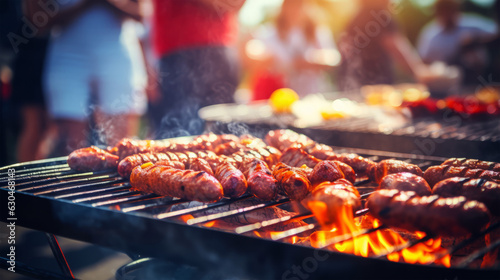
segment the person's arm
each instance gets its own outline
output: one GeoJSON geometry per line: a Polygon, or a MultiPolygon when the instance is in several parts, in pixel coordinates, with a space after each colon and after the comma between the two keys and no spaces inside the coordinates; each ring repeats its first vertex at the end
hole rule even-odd
{"type": "Polygon", "coordinates": [[[396,60],[400,64],[417,78],[423,70],[427,69],[427,67],[422,60],[416,51],[412,46],[406,37],[396,32],[394,32],[389,34],[384,37],[382,42],[384,46],[389,52],[396,60]]]}
{"type": "Polygon", "coordinates": [[[219,12],[225,13],[226,12],[238,12],[241,8],[245,2],[245,0],[186,0],[189,1],[196,2],[216,11],[219,12]]]}

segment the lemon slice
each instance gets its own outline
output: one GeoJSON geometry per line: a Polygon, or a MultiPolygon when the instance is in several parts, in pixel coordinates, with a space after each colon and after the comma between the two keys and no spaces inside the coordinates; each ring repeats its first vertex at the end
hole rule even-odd
{"type": "Polygon", "coordinates": [[[269,103],[275,113],[290,113],[291,111],[291,105],[298,100],[299,100],[299,97],[297,93],[293,90],[289,88],[281,88],[276,90],[272,93],[272,94],[269,100],[269,103]]]}

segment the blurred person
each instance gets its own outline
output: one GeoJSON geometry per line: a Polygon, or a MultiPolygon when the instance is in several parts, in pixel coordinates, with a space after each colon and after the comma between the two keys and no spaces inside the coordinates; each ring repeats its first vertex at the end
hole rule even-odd
{"type": "Polygon", "coordinates": [[[476,44],[478,42],[487,40],[493,36],[497,31],[493,23],[487,20],[474,16],[463,15],[460,11],[460,1],[456,0],[437,0],[434,6],[435,16],[435,20],[428,24],[422,31],[418,40],[418,49],[422,58],[426,63],[443,62],[448,65],[455,65],[460,67],[463,71],[464,79],[464,83],[473,84],[477,84],[477,77],[483,73],[487,66],[489,57],[485,45],[476,44]],[[469,45],[469,48],[463,48],[464,45],[469,45]],[[477,42],[472,46],[470,42],[477,42]]]}
{"type": "MultiPolygon", "coordinates": [[[[131,54],[125,47],[121,40],[123,21],[127,19],[141,20],[137,2],[128,0],[69,0],[58,3],[58,11],[48,17],[48,22],[44,29],[50,29],[51,34],[46,61],[44,77],[44,84],[49,112],[57,131],[59,141],[52,156],[67,154],[78,147],[87,146],[88,122],[92,112],[92,108],[89,103],[92,98],[96,101],[95,120],[99,129],[105,136],[108,144],[113,145],[121,138],[136,135],[139,123],[139,116],[144,112],[145,102],[141,92],[132,89],[132,69],[131,54]]],[[[41,9],[37,1],[26,1],[36,9],[41,9]]]]}
{"type": "Polygon", "coordinates": [[[284,0],[279,13],[273,23],[262,27],[256,31],[251,40],[247,41],[242,52],[248,68],[253,74],[251,85],[253,93],[253,100],[268,99],[273,91],[279,88],[286,87],[293,89],[302,97],[312,93],[326,92],[331,90],[326,72],[339,62],[339,55],[329,29],[316,23],[313,17],[309,12],[311,1],[307,0],[284,0]]]}
{"type": "Polygon", "coordinates": [[[153,116],[155,130],[155,138],[162,138],[200,134],[204,129],[204,123],[198,115],[198,111],[201,107],[219,103],[229,103],[234,102],[234,93],[239,82],[237,59],[233,45],[237,36],[237,13],[243,4],[245,0],[153,0],[153,43],[155,51],[160,58],[158,75],[160,91],[160,96],[150,109],[153,116]]]}
{"type": "Polygon", "coordinates": [[[427,68],[406,37],[399,31],[390,9],[390,0],[358,0],[360,9],[348,26],[339,40],[339,49],[342,55],[342,63],[339,70],[339,87],[345,91],[356,90],[365,85],[386,84],[396,83],[394,67],[396,63],[413,78],[418,79],[419,75],[427,68]]]}

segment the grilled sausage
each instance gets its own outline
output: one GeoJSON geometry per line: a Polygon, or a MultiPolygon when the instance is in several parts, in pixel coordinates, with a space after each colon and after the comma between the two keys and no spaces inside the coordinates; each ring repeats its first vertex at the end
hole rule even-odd
{"type": "Polygon", "coordinates": [[[325,160],[332,156],[336,155],[335,154],[330,146],[322,144],[316,144],[307,150],[307,153],[321,160],[325,160]]]}
{"type": "Polygon", "coordinates": [[[455,177],[463,177],[484,179],[489,180],[496,181],[500,180],[500,173],[490,170],[477,169],[473,169],[463,166],[457,166],[459,167],[452,166],[440,165],[430,167],[424,172],[424,177],[430,186],[434,186],[438,182],[448,178],[455,177]]]}
{"type": "Polygon", "coordinates": [[[127,157],[131,155],[142,153],[154,153],[171,151],[172,142],[166,141],[142,140],[136,140],[125,138],[118,142],[116,146],[112,149],[115,153],[122,160],[127,157]]]}
{"type": "Polygon", "coordinates": [[[307,167],[314,168],[320,161],[320,160],[308,154],[303,150],[299,148],[292,147],[287,149],[286,149],[283,153],[280,158],[280,162],[282,162],[290,166],[295,167],[301,167],[302,165],[306,165],[307,167]]]}
{"type": "Polygon", "coordinates": [[[500,172],[500,163],[491,162],[487,161],[483,161],[475,159],[457,158],[451,158],[441,164],[441,165],[454,166],[463,166],[472,169],[476,169],[491,170],[496,172],[500,172]]]}
{"type": "Polygon", "coordinates": [[[302,202],[304,206],[312,211],[318,221],[322,225],[326,225],[334,223],[340,223],[339,219],[341,211],[343,207],[349,207],[349,210],[355,212],[361,208],[361,201],[359,193],[355,187],[348,181],[344,179],[341,179],[334,182],[325,182],[317,186],[302,202]]]}
{"type": "Polygon", "coordinates": [[[115,169],[118,164],[119,157],[110,153],[107,151],[94,146],[84,148],[73,151],[68,157],[67,163],[71,169],[78,171],[94,171],[106,169],[115,169]]]}
{"type": "Polygon", "coordinates": [[[215,176],[218,179],[222,186],[224,194],[224,196],[234,198],[238,197],[244,194],[247,190],[248,185],[244,175],[241,171],[228,162],[224,162],[216,169],[215,176]]]}
{"type": "Polygon", "coordinates": [[[156,165],[148,162],[147,164],[134,168],[130,177],[130,182],[133,188],[146,192],[150,192],[158,194],[203,202],[215,202],[220,200],[223,196],[223,188],[216,178],[203,171],[183,170],[178,169],[167,166],[156,165]]]}
{"type": "Polygon", "coordinates": [[[183,170],[186,169],[185,166],[185,164],[179,161],[163,160],[155,163],[154,164],[158,166],[165,166],[172,167],[174,168],[183,170]]]}
{"type": "Polygon", "coordinates": [[[355,180],[355,174],[353,169],[349,166],[341,162],[337,161],[326,160],[318,163],[313,169],[309,177],[310,181],[313,186],[317,185],[323,182],[333,182],[339,179],[345,178],[353,184],[355,180]]]}
{"type": "Polygon", "coordinates": [[[179,157],[173,153],[168,152],[166,153],[141,153],[128,156],[119,162],[118,167],[118,173],[124,178],[129,178],[131,173],[134,168],[143,164],[149,162],[155,163],[159,161],[180,161],[179,157]]]}
{"type": "Polygon", "coordinates": [[[196,171],[203,171],[213,176],[214,176],[214,173],[210,165],[205,159],[201,158],[193,158],[189,160],[188,169],[196,171]]]}
{"type": "Polygon", "coordinates": [[[253,158],[249,158],[241,164],[240,170],[246,175],[248,187],[248,192],[254,195],[258,198],[262,200],[267,201],[274,199],[276,197],[278,189],[276,180],[273,176],[266,163],[259,159],[253,158]]]}
{"type": "Polygon", "coordinates": [[[434,186],[433,190],[433,194],[436,194],[442,197],[465,196],[468,200],[476,200],[485,204],[491,213],[496,216],[500,216],[500,184],[482,179],[475,179],[460,177],[453,177],[441,181],[434,186]]]}
{"type": "Polygon", "coordinates": [[[306,136],[287,129],[288,130],[277,130],[269,131],[265,138],[265,142],[269,145],[274,147],[281,151],[282,151],[293,146],[299,148],[310,147],[316,144],[313,140],[306,136]]]}
{"type": "Polygon", "coordinates": [[[222,144],[230,142],[239,142],[239,138],[236,136],[231,134],[227,134],[217,135],[213,133],[207,133],[209,134],[205,134],[197,136],[191,143],[192,145],[196,147],[196,149],[213,151],[216,147],[222,144]]]}
{"type": "Polygon", "coordinates": [[[384,177],[379,185],[378,189],[395,189],[401,191],[414,191],[417,195],[422,196],[432,195],[431,189],[425,179],[412,173],[403,172],[399,173],[390,174],[384,177]]]}
{"type": "Polygon", "coordinates": [[[349,154],[339,154],[333,155],[327,158],[329,160],[336,160],[344,163],[352,167],[358,177],[366,177],[369,175],[369,171],[376,165],[376,163],[368,159],[363,157],[356,154],[351,153],[349,154]]]}
{"type": "Polygon", "coordinates": [[[377,190],[368,198],[367,205],[372,215],[386,225],[412,231],[422,231],[443,236],[461,236],[478,232],[488,224],[490,220],[490,213],[484,204],[480,202],[472,200],[468,200],[462,196],[446,198],[441,198],[437,195],[419,197],[415,192],[401,192],[397,190],[377,190]]]}
{"type": "Polygon", "coordinates": [[[379,162],[371,167],[369,175],[370,179],[378,184],[382,181],[382,178],[389,174],[405,172],[411,173],[420,176],[424,175],[423,174],[422,170],[416,165],[405,162],[400,160],[386,159],[388,160],[383,160],[379,162]]]}
{"type": "Polygon", "coordinates": [[[311,190],[311,184],[308,178],[308,172],[301,168],[297,168],[291,167],[283,163],[278,163],[273,170],[273,175],[277,181],[278,189],[283,192],[292,200],[300,201],[300,200],[304,199],[311,190]]]}

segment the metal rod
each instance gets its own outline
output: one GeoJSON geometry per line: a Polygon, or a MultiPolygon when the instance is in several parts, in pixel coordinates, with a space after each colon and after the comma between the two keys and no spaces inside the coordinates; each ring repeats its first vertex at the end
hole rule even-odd
{"type": "MultiPolygon", "coordinates": [[[[76,190],[89,187],[101,187],[101,185],[108,186],[108,185],[113,186],[119,183],[123,183],[125,181],[122,179],[118,179],[115,178],[111,179],[99,182],[96,182],[78,185],[72,184],[68,184],[70,185],[66,187],[62,187],[55,189],[51,188],[50,190],[46,190],[33,193],[35,195],[37,195],[58,194],[56,193],[72,190],[76,190]]],[[[74,195],[79,193],[72,193],[74,195]]]]}
{"type": "MultiPolygon", "coordinates": [[[[68,167],[69,166],[66,163],[57,165],[41,166],[32,168],[24,169],[16,169],[15,171],[16,175],[20,173],[22,174],[30,172],[48,170],[53,170],[55,169],[68,167]]],[[[7,176],[9,175],[9,172],[0,172],[0,177],[7,176]]]]}
{"type": "MultiPolygon", "coordinates": [[[[49,271],[33,267],[26,264],[22,262],[15,260],[15,274],[23,275],[32,278],[36,279],[53,280],[67,280],[74,279],[76,278],[69,277],[49,271]]],[[[0,256],[0,268],[7,270],[10,266],[9,263],[9,259],[0,256]]]]}
{"type": "Polygon", "coordinates": [[[309,212],[306,213],[293,216],[287,216],[269,220],[248,225],[237,227],[235,230],[236,233],[241,234],[264,228],[271,226],[289,221],[293,221],[306,219],[314,216],[313,215],[313,214],[309,212]]]}
{"type": "Polygon", "coordinates": [[[417,240],[410,241],[403,244],[398,245],[386,250],[379,254],[373,257],[380,258],[381,258],[385,257],[390,254],[395,253],[414,246],[420,243],[428,241],[428,240],[433,238],[434,237],[430,235],[426,235],[426,236],[417,240]]]}
{"type": "Polygon", "coordinates": [[[485,255],[489,252],[492,251],[497,248],[500,247],[500,240],[496,240],[496,241],[485,248],[479,250],[470,255],[466,258],[458,263],[456,266],[461,268],[465,268],[469,265],[475,260],[485,255]]]}
{"type": "Polygon", "coordinates": [[[24,185],[36,185],[29,187],[21,188],[17,188],[18,191],[30,191],[42,188],[70,184],[76,184],[82,182],[86,182],[107,179],[123,179],[116,173],[109,174],[103,175],[98,175],[93,172],[86,173],[80,173],[63,176],[30,182],[18,184],[16,182],[17,187],[24,185]],[[84,177],[86,176],[96,176],[94,177],[78,178],[80,177],[84,177]],[[64,181],[62,180],[69,179],[74,179],[75,180],[70,180],[64,181]],[[37,185],[39,184],[43,184],[48,183],[44,185],[37,185]],[[50,183],[50,182],[58,181],[54,183],[50,183]]]}
{"type": "Polygon", "coordinates": [[[65,276],[69,277],[74,279],[75,278],[64,255],[56,238],[55,235],[49,233],[45,233],[45,234],[47,238],[51,249],[56,259],[61,270],[65,276]]]}
{"type": "Polygon", "coordinates": [[[79,192],[64,194],[56,196],[53,197],[56,199],[67,199],[72,197],[79,196],[89,195],[102,192],[116,191],[121,190],[125,190],[131,188],[126,184],[114,184],[109,187],[104,187],[96,189],[88,190],[79,192]]]}
{"type": "Polygon", "coordinates": [[[321,227],[317,224],[309,224],[307,225],[288,230],[278,233],[272,236],[272,240],[277,241],[278,241],[297,235],[306,232],[315,230],[321,227]]]}
{"type": "Polygon", "coordinates": [[[369,234],[373,232],[387,228],[384,224],[380,226],[375,228],[367,229],[359,231],[352,233],[345,234],[340,236],[337,236],[327,240],[327,242],[320,247],[317,248],[324,248],[332,245],[338,243],[348,241],[354,238],[364,235],[369,234]]]}
{"type": "Polygon", "coordinates": [[[107,206],[111,205],[137,201],[137,200],[149,198],[157,196],[155,194],[147,193],[139,193],[135,195],[130,197],[121,198],[110,200],[108,200],[101,202],[94,203],[91,205],[95,207],[100,206],[107,206]]]}
{"type": "Polygon", "coordinates": [[[287,197],[286,199],[282,199],[278,201],[274,202],[263,203],[251,206],[241,208],[220,213],[212,214],[205,216],[200,217],[191,219],[186,222],[188,225],[192,225],[202,223],[208,222],[210,221],[228,217],[242,214],[257,210],[268,207],[272,206],[276,206],[290,202],[290,201],[287,197]]]}
{"type": "Polygon", "coordinates": [[[62,156],[64,157],[60,157],[45,159],[32,161],[20,163],[12,164],[7,166],[1,167],[0,166],[0,171],[3,170],[7,170],[13,168],[22,167],[26,167],[28,166],[41,164],[46,165],[51,163],[62,162],[66,162],[68,158],[67,156],[62,156]]]}

